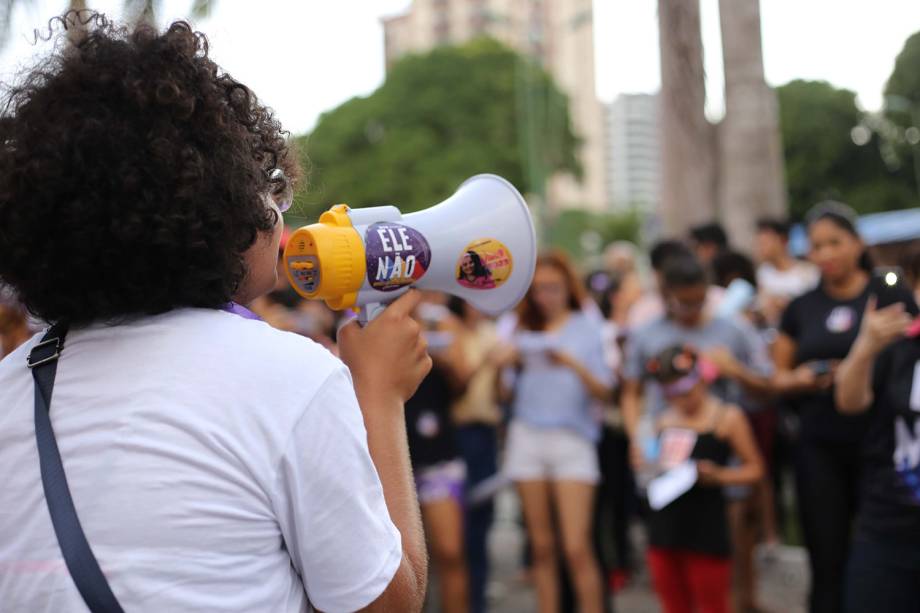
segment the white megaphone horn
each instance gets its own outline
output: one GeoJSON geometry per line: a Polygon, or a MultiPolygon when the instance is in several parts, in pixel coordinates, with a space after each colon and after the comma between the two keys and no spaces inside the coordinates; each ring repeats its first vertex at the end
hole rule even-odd
{"type": "Polygon", "coordinates": [[[394,205],[353,209],[338,204],[322,215],[318,223],[302,227],[292,234],[285,247],[284,260],[289,281],[298,293],[307,299],[323,299],[332,310],[355,308],[363,321],[371,320],[389,303],[413,286],[448,293],[463,298],[485,314],[496,315],[513,307],[522,299],[532,280],[536,261],[536,243],[532,219],[523,197],[508,181],[496,175],[482,174],[466,180],[452,196],[431,208],[403,216],[394,205]]]}

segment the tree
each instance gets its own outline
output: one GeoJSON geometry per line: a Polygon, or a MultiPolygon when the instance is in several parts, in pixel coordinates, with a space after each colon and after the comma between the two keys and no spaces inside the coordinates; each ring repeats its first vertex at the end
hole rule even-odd
{"type": "MultiPolygon", "coordinates": [[[[162,12],[163,0],[124,0],[124,4],[125,14],[133,21],[137,23],[144,23],[156,25],[156,16],[162,12]]],[[[210,15],[216,0],[192,0],[192,5],[190,11],[190,16],[194,18],[202,18],[210,15]]]]}
{"type": "Polygon", "coordinates": [[[665,233],[671,235],[681,235],[692,225],[712,220],[716,215],[716,178],[715,133],[704,112],[705,100],[705,86],[699,0],[659,0],[658,5],[661,66],[660,119],[661,149],[661,197],[660,210],[665,233]]]}
{"type": "Polygon", "coordinates": [[[908,38],[902,50],[897,57],[894,69],[885,87],[885,117],[895,129],[888,132],[889,144],[897,166],[914,171],[911,176],[917,194],[920,195],[920,31],[908,38]]]}
{"type": "Polygon", "coordinates": [[[836,199],[846,202],[862,213],[901,209],[911,206],[914,201],[910,184],[904,180],[903,173],[892,172],[885,164],[880,152],[883,142],[877,133],[871,132],[863,146],[854,143],[854,128],[863,129],[869,118],[857,107],[855,92],[836,88],[827,82],[796,80],[777,88],[788,191],[792,215],[802,217],[812,205],[823,199],[836,199]]]}
{"type": "Polygon", "coordinates": [[[756,219],[766,216],[785,216],[787,209],[784,185],[776,94],[765,82],[762,56],[760,6],[759,0],[719,0],[725,82],[725,116],[718,128],[719,179],[718,184],[719,210],[721,218],[736,246],[753,245],[756,219]]]}
{"type": "Polygon", "coordinates": [[[550,171],[565,170],[578,174],[579,168],[575,156],[577,144],[568,114],[568,102],[545,71],[494,40],[482,38],[457,47],[441,47],[424,54],[406,56],[393,66],[384,84],[368,97],[354,98],[321,116],[312,134],[297,140],[311,174],[308,189],[299,193],[294,213],[310,218],[337,201],[356,206],[395,204],[405,211],[427,207],[450,195],[466,177],[486,171],[504,176],[524,193],[538,188],[527,171],[534,163],[550,171]],[[525,116],[521,111],[521,100],[538,101],[525,116]]]}
{"type": "Polygon", "coordinates": [[[642,219],[637,210],[616,214],[594,212],[582,209],[569,209],[556,214],[553,225],[547,234],[546,241],[549,246],[560,248],[569,253],[575,261],[582,263],[598,258],[605,245],[621,240],[639,244],[642,219]]]}
{"type": "Polygon", "coordinates": [[[911,107],[920,107],[920,31],[908,38],[902,50],[897,57],[893,71],[886,84],[884,92],[886,97],[886,118],[904,127],[914,125],[914,118],[911,114],[911,107]]]}

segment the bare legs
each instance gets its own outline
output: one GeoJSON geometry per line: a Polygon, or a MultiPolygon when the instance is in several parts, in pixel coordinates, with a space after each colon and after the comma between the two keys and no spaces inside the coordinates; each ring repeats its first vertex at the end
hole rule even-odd
{"type": "Polygon", "coordinates": [[[603,591],[598,565],[592,548],[591,527],[595,489],[594,484],[572,481],[525,481],[518,483],[533,559],[533,576],[539,604],[539,613],[557,613],[559,603],[559,590],[557,573],[556,542],[557,535],[554,531],[553,508],[558,521],[558,530],[566,563],[573,581],[580,613],[601,613],[603,609],[603,591]]]}
{"type": "Polygon", "coordinates": [[[463,524],[463,510],[454,498],[445,498],[421,504],[423,521],[430,545],[432,558],[440,581],[441,609],[442,613],[468,613],[469,607],[468,578],[463,546],[464,539],[463,524]]]}

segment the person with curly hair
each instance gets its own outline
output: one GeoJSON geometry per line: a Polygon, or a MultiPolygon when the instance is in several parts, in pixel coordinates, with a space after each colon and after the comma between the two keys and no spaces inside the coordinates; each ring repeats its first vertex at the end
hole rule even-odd
{"type": "MultiPolygon", "coordinates": [[[[0,282],[9,284],[29,311],[64,334],[50,415],[77,517],[113,595],[127,611],[350,611],[419,611],[428,569],[407,446],[403,405],[431,366],[418,325],[409,318],[419,298],[408,293],[365,329],[349,324],[339,334],[342,362],[313,342],[251,318],[241,306],[274,288],[283,210],[290,205],[297,160],[279,123],[249,88],[221,70],[209,56],[207,37],[179,21],[161,33],[147,26],[120,28],[96,13],[72,12],[52,21],[44,40],[59,39],[53,52],[6,91],[0,117],[0,282]],[[78,25],[85,31],[68,44],[65,33],[78,25]]],[[[26,360],[42,335],[36,335],[0,362],[0,580],[0,609],[15,611],[72,611],[84,608],[81,593],[62,563],[62,552],[46,508],[33,413],[33,381],[26,360]]]]}
{"type": "Polygon", "coordinates": [[[0,358],[10,353],[30,338],[34,332],[31,328],[27,312],[15,298],[11,290],[0,285],[0,358]]]}

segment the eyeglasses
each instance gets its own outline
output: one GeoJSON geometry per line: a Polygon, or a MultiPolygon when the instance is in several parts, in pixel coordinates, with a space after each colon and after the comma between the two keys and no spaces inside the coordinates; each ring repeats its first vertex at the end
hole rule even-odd
{"type": "Polygon", "coordinates": [[[290,209],[293,203],[294,192],[293,185],[280,168],[275,168],[268,172],[269,194],[281,213],[283,213],[290,209]]]}

